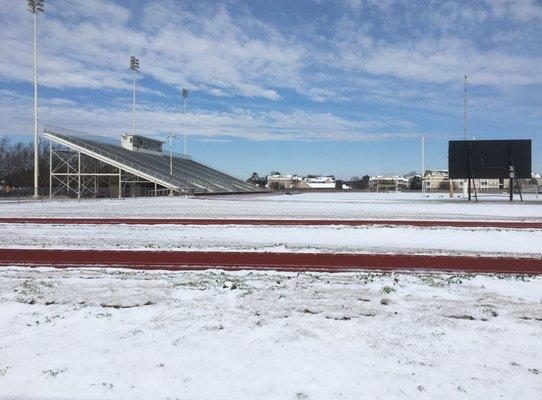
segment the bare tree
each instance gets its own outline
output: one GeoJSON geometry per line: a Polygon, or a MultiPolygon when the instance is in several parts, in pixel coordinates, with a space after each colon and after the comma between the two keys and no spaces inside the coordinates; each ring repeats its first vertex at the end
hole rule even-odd
{"type": "MultiPolygon", "coordinates": [[[[33,187],[34,151],[32,143],[21,143],[23,142],[11,143],[9,138],[4,137],[0,139],[0,181],[4,182],[6,186],[17,187],[33,187]]],[[[39,167],[40,171],[40,176],[39,185],[43,187],[49,185],[49,144],[42,143],[39,148],[40,154],[40,163],[39,167]]]]}

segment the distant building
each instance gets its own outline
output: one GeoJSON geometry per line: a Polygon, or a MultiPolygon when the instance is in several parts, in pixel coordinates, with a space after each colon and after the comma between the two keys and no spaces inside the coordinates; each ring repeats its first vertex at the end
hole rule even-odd
{"type": "Polygon", "coordinates": [[[297,175],[287,175],[278,173],[274,173],[267,177],[267,188],[273,190],[305,189],[335,189],[336,185],[335,179],[333,177],[325,176],[317,176],[301,177],[297,175]]]}
{"type": "Polygon", "coordinates": [[[301,180],[300,176],[294,175],[285,175],[277,173],[273,173],[267,177],[267,183],[266,188],[273,190],[286,190],[294,188],[301,180]]]}
{"type": "Polygon", "coordinates": [[[447,170],[427,170],[424,175],[422,179],[423,179],[423,184],[426,191],[430,191],[439,190],[443,187],[443,184],[449,182],[449,176],[447,170]]]}
{"type": "Polygon", "coordinates": [[[395,191],[408,190],[409,186],[409,178],[395,175],[391,176],[381,175],[380,175],[369,178],[369,189],[379,191],[395,191]]]}
{"type": "MultiPolygon", "coordinates": [[[[424,184],[427,191],[443,190],[447,190],[449,186],[449,175],[447,170],[426,170],[423,179],[424,184]]],[[[477,191],[498,191],[507,189],[509,185],[508,179],[503,180],[497,179],[473,179],[471,184],[473,189],[475,187],[477,191]]],[[[463,190],[463,185],[467,184],[467,180],[454,179],[452,182],[454,190],[461,191],[463,190]]]]}
{"type": "Polygon", "coordinates": [[[312,177],[309,177],[303,178],[303,182],[304,182],[309,185],[310,189],[335,189],[336,185],[335,179],[333,177],[327,176],[316,176],[312,177]]]}

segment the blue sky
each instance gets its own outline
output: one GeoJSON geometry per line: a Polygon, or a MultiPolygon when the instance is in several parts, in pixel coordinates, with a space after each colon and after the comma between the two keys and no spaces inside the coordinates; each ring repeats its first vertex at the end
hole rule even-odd
{"type": "MultiPolygon", "coordinates": [[[[420,137],[427,138],[427,168],[446,168],[447,140],[463,138],[463,76],[469,75],[469,134],[478,139],[505,138],[533,138],[533,170],[542,171],[542,2],[533,0],[441,1],[348,0],[230,1],[172,1],[46,0],[45,14],[39,16],[40,124],[47,123],[115,137],[131,130],[130,55],[137,55],[141,65],[138,81],[138,133],[161,138],[171,131],[189,135],[189,153],[195,158],[244,178],[254,170],[263,175],[273,170],[301,174],[332,174],[339,177],[420,170],[420,137]],[[184,87],[191,89],[187,115],[182,115],[179,91],[184,87]]],[[[1,0],[0,25],[0,134],[30,141],[33,127],[32,19],[24,1],[1,0]]],[[[182,140],[178,140],[174,149],[182,152],[182,140]]]]}

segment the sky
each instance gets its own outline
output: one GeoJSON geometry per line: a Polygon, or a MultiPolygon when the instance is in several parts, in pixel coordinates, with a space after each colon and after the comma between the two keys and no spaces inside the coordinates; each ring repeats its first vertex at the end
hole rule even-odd
{"type": "MultiPolygon", "coordinates": [[[[448,140],[463,139],[464,75],[468,76],[468,135],[477,139],[533,139],[533,170],[542,172],[542,1],[528,0],[436,1],[378,0],[277,0],[225,1],[45,0],[45,13],[38,15],[39,113],[40,130],[45,123],[115,137],[132,130],[130,55],[141,59],[137,82],[137,133],[163,139],[171,132],[177,133],[174,151],[184,152],[182,135],[188,134],[188,153],[194,158],[243,178],[255,171],[264,176],[271,171],[301,174],[328,174],[343,178],[367,174],[404,173],[421,168],[421,137],[426,137],[426,168],[446,169],[448,140]],[[187,114],[183,114],[180,89],[189,88],[187,114]]],[[[25,0],[0,0],[0,135],[23,141],[33,139],[33,91],[32,14],[27,11],[25,0]]]]}

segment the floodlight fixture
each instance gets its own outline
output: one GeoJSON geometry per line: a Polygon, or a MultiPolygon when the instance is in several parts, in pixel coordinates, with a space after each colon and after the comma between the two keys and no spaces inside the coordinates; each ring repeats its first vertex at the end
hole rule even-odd
{"type": "Polygon", "coordinates": [[[28,11],[29,11],[34,14],[38,14],[44,11],[44,0],[28,0],[28,11]]]}
{"type": "Polygon", "coordinates": [[[131,56],[130,61],[130,68],[133,72],[137,72],[139,69],[139,59],[133,56],[131,56]]]}

